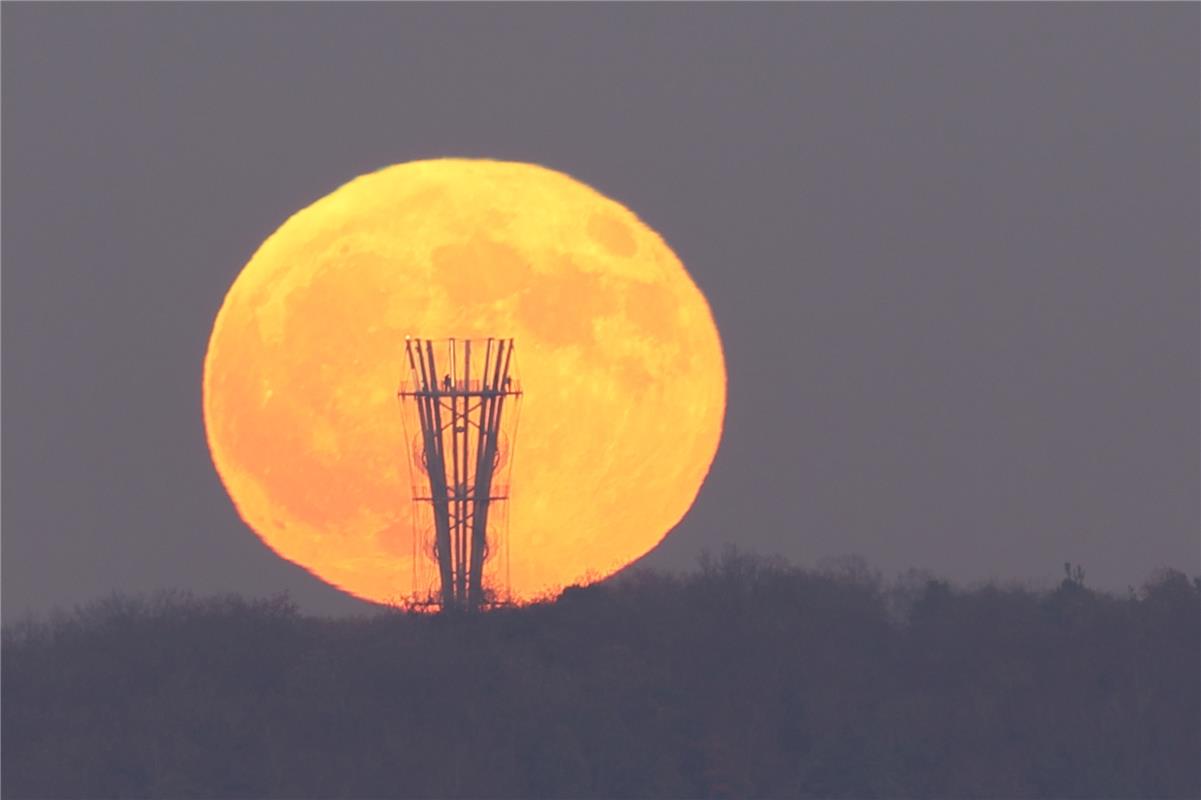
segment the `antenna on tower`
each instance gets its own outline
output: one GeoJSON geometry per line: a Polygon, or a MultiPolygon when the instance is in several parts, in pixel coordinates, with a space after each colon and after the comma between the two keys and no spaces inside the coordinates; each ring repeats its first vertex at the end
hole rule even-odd
{"type": "Polygon", "coordinates": [[[415,546],[423,552],[414,554],[414,592],[416,601],[438,605],[444,610],[476,611],[508,598],[507,576],[508,542],[503,533],[507,523],[508,479],[521,390],[514,376],[513,339],[459,340],[434,340],[406,337],[405,352],[409,374],[398,392],[406,418],[406,440],[410,429],[417,431],[408,448],[413,486],[415,546]],[[420,565],[431,562],[437,565],[438,595],[429,582],[421,598],[420,565]],[[504,570],[496,567],[503,550],[504,570]]]}

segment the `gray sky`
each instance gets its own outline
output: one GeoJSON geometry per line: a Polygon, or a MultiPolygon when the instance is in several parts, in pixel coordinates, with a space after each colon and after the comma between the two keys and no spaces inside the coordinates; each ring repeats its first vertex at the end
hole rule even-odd
{"type": "Polygon", "coordinates": [[[230,283],[259,243],[290,214],[354,176],[391,163],[446,154],[533,161],[567,172],[627,205],[666,237],[708,297],[722,334],[730,377],[725,439],[693,512],[645,563],[680,568],[727,541],[804,564],[855,552],[889,574],[916,565],[956,579],[1054,580],[1066,559],[1084,564],[1089,584],[1122,589],[1161,565],[1198,572],[1201,378],[1201,5],[427,5],[27,4],[3,4],[3,596],[5,617],[121,591],[167,588],[264,594],[287,590],[310,612],[342,613],[364,607],[270,553],[238,519],[207,457],[200,405],[201,364],[212,320],[230,283]]]}

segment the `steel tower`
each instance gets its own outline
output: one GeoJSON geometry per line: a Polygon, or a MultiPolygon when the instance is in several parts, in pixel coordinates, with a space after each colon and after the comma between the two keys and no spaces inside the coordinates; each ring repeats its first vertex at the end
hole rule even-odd
{"type": "Polygon", "coordinates": [[[406,337],[405,352],[409,376],[398,391],[406,417],[406,438],[415,431],[409,450],[413,481],[414,519],[414,592],[420,591],[417,569],[422,556],[430,556],[437,565],[440,586],[439,599],[426,598],[444,609],[476,610],[497,600],[502,581],[492,558],[502,546],[507,563],[507,541],[501,542],[509,490],[507,477],[521,391],[514,377],[513,339],[459,340],[432,340],[406,337]]]}

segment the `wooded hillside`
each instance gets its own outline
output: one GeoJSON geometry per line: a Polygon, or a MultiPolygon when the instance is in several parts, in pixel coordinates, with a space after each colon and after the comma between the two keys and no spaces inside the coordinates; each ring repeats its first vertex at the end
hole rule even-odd
{"type": "Polygon", "coordinates": [[[888,585],[855,559],[816,571],[729,552],[683,577],[641,572],[602,586],[571,589],[555,602],[465,618],[384,612],[372,617],[332,620],[304,617],[285,599],[114,597],[68,614],[5,628],[3,644],[2,771],[4,797],[782,797],[962,797],[1197,798],[1201,792],[1201,589],[1197,580],[1167,569],[1124,597],[1092,591],[1074,569],[1053,592],[991,586],[966,589],[914,573],[888,585]]]}

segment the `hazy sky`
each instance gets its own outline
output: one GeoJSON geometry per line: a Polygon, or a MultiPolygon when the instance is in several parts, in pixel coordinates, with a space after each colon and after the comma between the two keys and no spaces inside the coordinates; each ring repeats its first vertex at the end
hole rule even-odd
{"type": "Polygon", "coordinates": [[[1089,584],[1122,589],[1162,565],[1199,571],[1201,453],[1201,5],[423,5],[3,4],[3,596],[5,617],[110,593],[179,587],[200,592],[291,593],[307,611],[342,613],[362,606],[269,552],[239,520],[208,459],[201,415],[201,364],[212,320],[230,283],[259,243],[293,212],[357,175],[391,163],[446,154],[533,161],[570,173],[630,207],[667,239],[708,297],[722,334],[730,377],[724,441],[694,510],[645,563],[680,568],[727,542],[806,564],[854,552],[889,574],[916,565],[953,578],[1054,580],[1066,559],[1084,564],[1089,584]]]}

